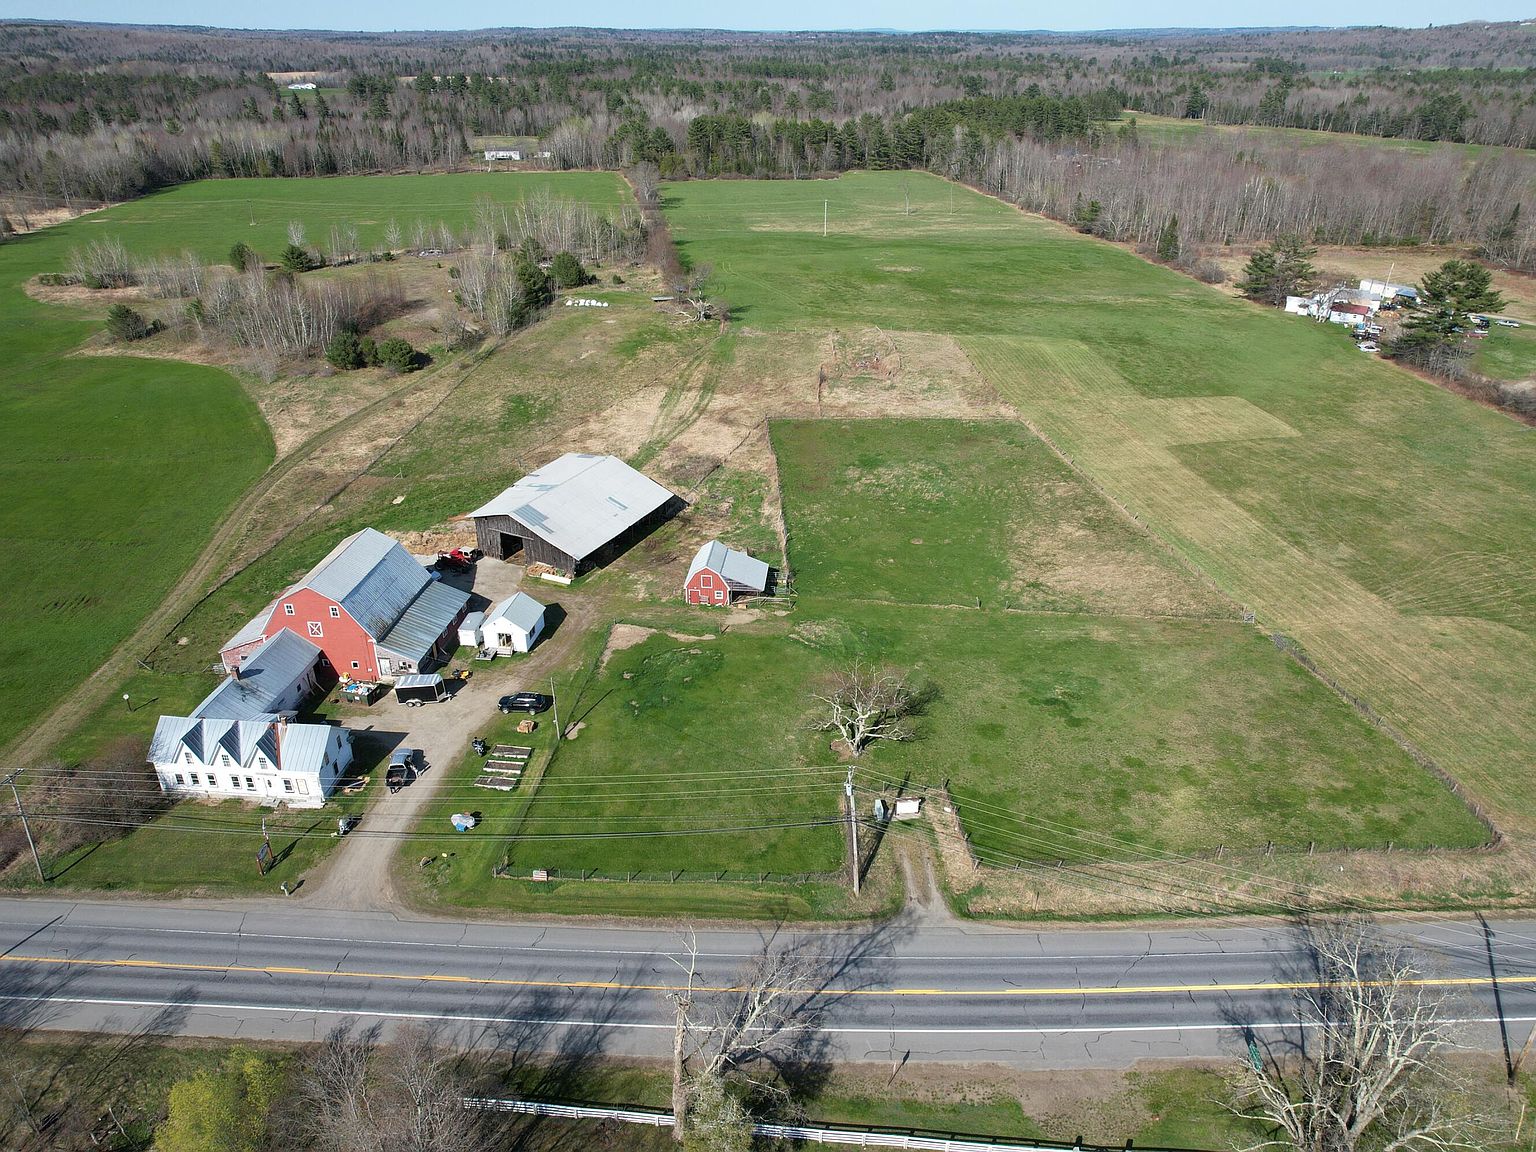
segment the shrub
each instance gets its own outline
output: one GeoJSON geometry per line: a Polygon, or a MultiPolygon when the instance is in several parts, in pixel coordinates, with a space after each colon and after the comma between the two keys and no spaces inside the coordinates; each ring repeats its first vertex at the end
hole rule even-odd
{"type": "Polygon", "coordinates": [[[343,330],[336,333],[328,343],[325,355],[328,363],[339,370],[353,370],[363,367],[366,362],[358,334],[351,330],[343,330]]]}
{"type": "Polygon", "coordinates": [[[284,270],[291,273],[302,273],[318,267],[318,262],[312,253],[298,244],[289,243],[284,249],[279,259],[279,263],[284,270]]]}
{"type": "Polygon", "coordinates": [[[578,258],[568,251],[563,250],[554,257],[551,269],[552,277],[556,286],[563,289],[578,287],[587,283],[590,277],[578,258]]]}
{"type": "Polygon", "coordinates": [[[250,246],[243,242],[236,242],[229,251],[228,262],[236,271],[244,271],[260,262],[258,255],[250,246]]]}
{"type": "Polygon", "coordinates": [[[157,330],[157,326],[152,324],[140,313],[127,305],[119,303],[112,306],[107,313],[106,328],[109,335],[116,341],[129,342],[144,339],[157,330]]]}
{"type": "Polygon", "coordinates": [[[413,372],[419,365],[419,354],[405,339],[393,338],[379,344],[377,350],[378,364],[396,372],[413,372]]]}
{"type": "Polygon", "coordinates": [[[92,240],[83,250],[76,249],[71,252],[70,271],[78,281],[93,289],[103,289],[133,286],[138,282],[136,267],[119,239],[92,240]]]}
{"type": "Polygon", "coordinates": [[[364,365],[370,367],[377,367],[380,363],[378,348],[373,338],[364,336],[360,341],[360,349],[364,365]]]}

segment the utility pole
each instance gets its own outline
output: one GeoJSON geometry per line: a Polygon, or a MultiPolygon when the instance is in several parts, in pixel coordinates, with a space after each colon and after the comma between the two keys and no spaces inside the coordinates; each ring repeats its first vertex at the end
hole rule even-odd
{"type": "Polygon", "coordinates": [[[47,881],[43,871],[38,853],[16,783],[17,778],[22,770],[19,768],[12,771],[3,783],[10,786],[17,809],[40,882],[45,884],[47,881]]]}
{"type": "Polygon", "coordinates": [[[828,233],[828,207],[829,201],[824,198],[824,214],[823,233],[824,239],[828,233]]]}
{"type": "Polygon", "coordinates": [[[558,714],[558,702],[555,690],[555,682],[551,675],[549,682],[551,691],[550,695],[554,714],[555,730],[556,733],[555,738],[557,744],[562,737],[562,731],[560,725],[558,714]]]}
{"type": "Polygon", "coordinates": [[[845,792],[847,801],[853,858],[853,888],[856,897],[860,894],[861,883],[855,796],[854,788],[853,768],[851,764],[848,769],[845,786],[845,792]]]}

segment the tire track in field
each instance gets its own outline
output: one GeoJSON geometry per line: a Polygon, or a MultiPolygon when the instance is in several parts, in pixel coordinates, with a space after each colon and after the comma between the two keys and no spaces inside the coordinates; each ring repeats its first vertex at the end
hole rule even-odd
{"type": "Polygon", "coordinates": [[[1536,641],[1513,628],[1469,617],[1412,615],[1295,547],[1156,443],[1147,422],[1153,406],[1085,345],[1013,337],[970,337],[962,340],[982,374],[1028,419],[1037,423],[1074,465],[1085,471],[1191,564],[1253,609],[1262,624],[1297,639],[1315,660],[1497,811],[1498,820],[1530,826],[1529,812],[1536,806],[1536,782],[1530,781],[1524,762],[1536,740],[1531,715],[1498,702],[1519,700],[1536,672],[1536,641]]]}

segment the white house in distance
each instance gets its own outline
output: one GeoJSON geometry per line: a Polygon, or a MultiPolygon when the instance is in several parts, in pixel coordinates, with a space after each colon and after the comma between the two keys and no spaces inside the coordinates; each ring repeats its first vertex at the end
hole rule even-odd
{"type": "Polygon", "coordinates": [[[762,595],[767,588],[770,572],[769,564],[729,547],[714,539],[701,546],[690,566],[685,584],[685,602],[695,605],[724,605],[743,595],[762,595]]]}
{"type": "Polygon", "coordinates": [[[287,85],[287,89],[291,91],[313,91],[317,90],[317,84],[313,82],[295,82],[287,85]]]}
{"type": "Polygon", "coordinates": [[[254,651],[187,717],[161,716],[146,757],[155,768],[162,790],[176,795],[242,799],[301,807],[320,807],[352,761],[351,733],[341,726],[291,722],[292,713],[317,687],[316,671],[322,651],[304,638],[286,630],[275,634],[254,651]]]}
{"type": "Polygon", "coordinates": [[[502,161],[520,161],[524,158],[521,149],[484,149],[484,158],[487,162],[502,161]]]}
{"type": "Polygon", "coordinates": [[[545,607],[526,593],[518,592],[495,606],[488,612],[481,628],[484,645],[500,654],[529,653],[543,631],[545,620],[545,607]]]}

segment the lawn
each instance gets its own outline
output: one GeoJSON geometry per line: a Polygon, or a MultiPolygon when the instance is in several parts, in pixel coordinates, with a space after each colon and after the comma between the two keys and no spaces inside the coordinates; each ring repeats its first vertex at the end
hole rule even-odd
{"type": "Polygon", "coordinates": [[[954,333],[981,376],[1101,487],[1272,631],[1294,636],[1318,662],[1496,810],[1496,818],[1525,825],[1536,808],[1536,785],[1523,767],[1536,737],[1536,716],[1512,705],[1536,671],[1536,474],[1529,468],[1530,432],[1509,419],[1359,353],[1311,325],[1238,301],[1118,249],[930,177],[913,174],[856,174],[813,184],[729,181],[668,185],[664,205],[686,259],[714,264],[718,291],[752,328],[800,332],[875,324],[888,331],[954,333]],[[821,201],[828,201],[829,236],[821,236],[821,201]]]}
{"type": "MultiPolygon", "coordinates": [[[[782,736],[763,721],[756,743],[710,738],[723,708],[751,716],[741,701],[750,691],[732,677],[763,656],[760,646],[715,641],[685,642],[658,635],[636,647],[615,653],[606,669],[590,680],[578,668],[555,681],[564,723],[583,725],[552,760],[554,719],[546,712],[531,736],[515,732],[519,716],[501,717],[482,734],[488,741],[532,746],[535,751],[519,789],[509,793],[475,787],[484,760],[467,750],[417,825],[418,835],[402,848],[397,865],[410,898],[423,906],[620,915],[706,914],[717,917],[808,919],[845,900],[841,885],[798,874],[835,869],[841,864],[841,832],[827,827],[760,827],[835,820],[842,770],[806,771],[809,734],[794,731],[798,746],[786,756],[782,736]],[[466,834],[453,831],[448,817],[457,811],[473,811],[481,822],[466,834]],[[744,758],[758,757],[786,776],[785,784],[764,780],[764,766],[744,758]],[[549,883],[529,880],[535,868],[551,870],[549,883]]],[[[805,670],[792,665],[779,673],[787,678],[805,670]]]]}

